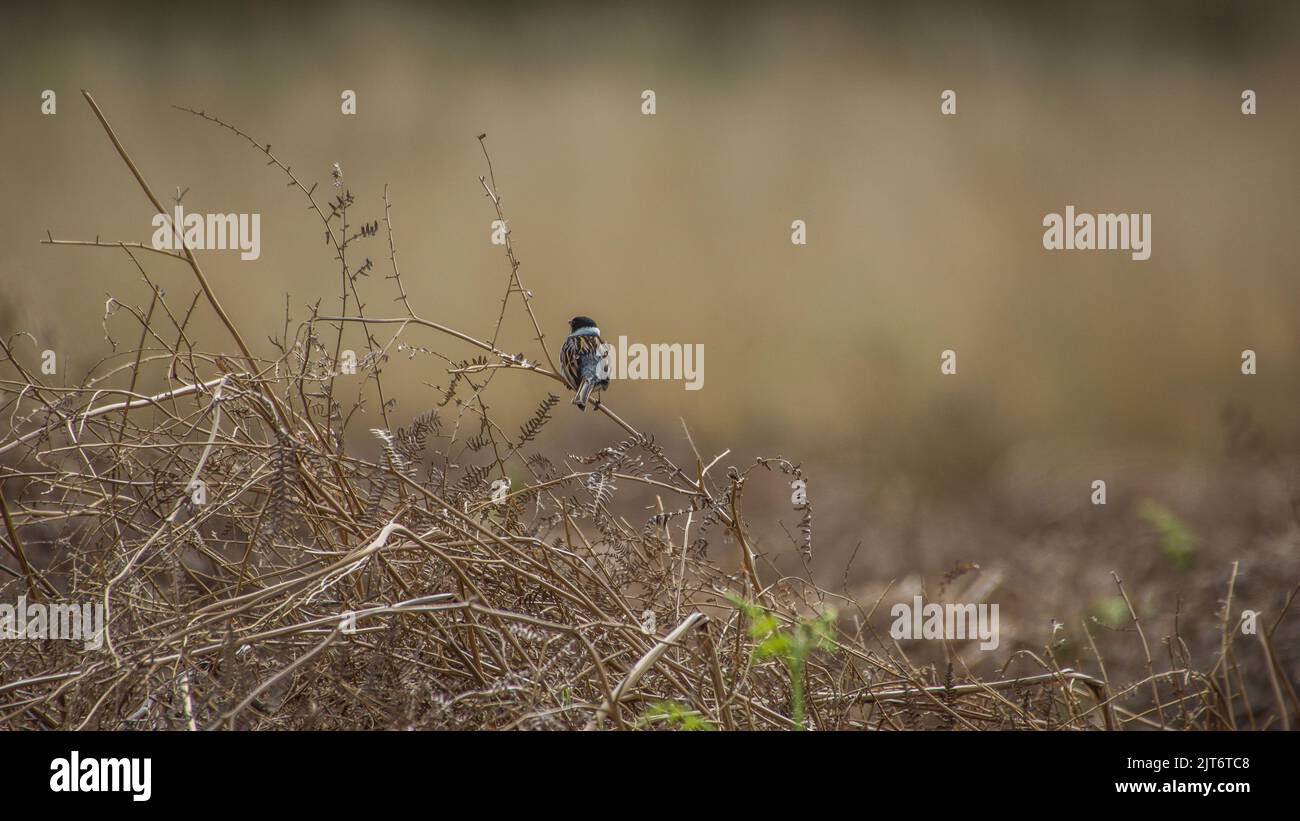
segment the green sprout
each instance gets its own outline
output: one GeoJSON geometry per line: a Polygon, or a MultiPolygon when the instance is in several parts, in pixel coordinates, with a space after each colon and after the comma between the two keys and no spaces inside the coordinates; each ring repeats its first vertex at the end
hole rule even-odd
{"type": "Polygon", "coordinates": [[[749,619],[751,638],[755,641],[750,660],[779,659],[784,663],[790,676],[792,720],[796,729],[805,729],[804,673],[808,657],[816,650],[834,651],[836,644],[834,640],[836,612],[830,607],[817,617],[796,622],[789,629],[783,628],[778,617],[759,605],[729,594],[727,599],[749,619]]]}
{"type": "Polygon", "coordinates": [[[1197,538],[1177,515],[1164,506],[1154,501],[1147,500],[1142,502],[1138,509],[1138,515],[1156,527],[1160,534],[1160,546],[1162,554],[1171,564],[1180,569],[1186,569],[1190,567],[1195,554],[1197,538]]]}
{"type": "Polygon", "coordinates": [[[686,731],[711,731],[717,729],[712,723],[703,717],[696,711],[676,701],[667,701],[652,703],[638,719],[636,723],[636,728],[642,728],[656,721],[661,721],[669,726],[686,731]]]}

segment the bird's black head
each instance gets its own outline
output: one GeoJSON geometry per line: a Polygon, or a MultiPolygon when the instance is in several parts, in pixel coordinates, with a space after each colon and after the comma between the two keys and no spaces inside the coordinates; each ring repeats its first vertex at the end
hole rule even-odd
{"type": "Polygon", "coordinates": [[[594,328],[598,327],[596,322],[589,317],[583,316],[576,316],[570,320],[570,329],[571,333],[583,328],[594,328]]]}

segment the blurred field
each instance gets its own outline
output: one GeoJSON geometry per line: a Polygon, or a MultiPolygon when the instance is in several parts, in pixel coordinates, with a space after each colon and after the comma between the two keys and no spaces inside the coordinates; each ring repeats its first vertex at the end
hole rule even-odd
{"type": "MultiPolygon", "coordinates": [[[[315,5],[290,11],[260,6],[179,16],[170,4],[148,11],[53,6],[8,11],[0,64],[0,145],[6,147],[2,331],[28,330],[61,353],[69,385],[110,352],[101,321],[107,296],[145,305],[149,296],[129,258],[109,250],[42,247],[40,238],[149,240],[151,211],[77,92],[91,88],[159,194],[188,188],[187,209],[262,213],[261,260],[209,253],[203,261],[224,302],[262,354],[285,316],[337,310],[338,277],[315,220],[250,146],[171,105],[204,109],[266,141],[305,179],[326,185],[335,161],[358,202],[356,221],[382,219],[386,183],[407,292],[420,315],[484,336],[496,321],[508,267],[489,237],[492,211],[477,178],[487,170],[475,136],[485,131],[524,275],[553,351],[575,313],[596,316],[607,337],[705,345],[706,386],[690,393],[674,382],[616,382],[609,400],[677,457],[689,454],[681,418],[707,459],[730,447],[729,465],[778,454],[802,463],[816,510],[816,554],[807,569],[778,526],[762,530],[760,546],[778,568],[871,601],[891,582],[930,589],[959,561],[995,572],[1011,643],[1042,648],[1054,618],[1072,626],[1071,651],[1088,658],[1076,626],[1116,594],[1110,571],[1120,572],[1166,636],[1177,608],[1202,631],[1189,642],[1204,662],[1217,649],[1221,602],[1237,560],[1246,604],[1276,616],[1300,576],[1293,461],[1299,377],[1295,229],[1300,11],[1288,4],[1075,4],[1061,15],[1024,4],[979,13],[957,3],[804,9],[775,4],[726,10],[497,6],[315,5]],[[1139,263],[1120,253],[1046,253],[1041,244],[1043,214],[1074,204],[1079,210],[1152,212],[1153,258],[1139,263]],[[1174,511],[1198,537],[1192,566],[1171,567],[1138,507],[1150,499],[1174,511]],[[1109,480],[1109,505],[1088,505],[1090,481],[1109,480]],[[339,116],[340,90],[357,90],[359,116],[339,116]],[[958,91],[958,117],[939,116],[939,93],[958,91]],[[1259,353],[1259,375],[1239,374],[1242,349],[1259,353]],[[38,115],[44,88],[58,91],[58,115],[38,115]],[[790,245],[791,220],[807,220],[809,245],[790,245]],[[1241,116],[1240,91],[1259,93],[1259,115],[1241,116]],[[942,350],[958,351],[958,375],[939,375],[942,350]],[[641,116],[640,92],[655,89],[659,113],[641,116]],[[1252,445],[1242,445],[1239,414],[1248,413],[1252,445]]],[[[384,372],[401,421],[429,409],[448,378],[431,359],[395,357],[384,372]]],[[[555,453],[588,453],[621,435],[603,420],[575,413],[565,402],[547,433],[555,453]]],[[[794,530],[786,486],[776,479],[747,503],[794,530]]],[[[536,402],[535,385],[497,381],[499,409],[524,417],[536,402]]],[[[194,289],[185,267],[156,264],[149,273],[184,304],[194,289]]],[[[1291,626],[1275,639],[1290,676],[1300,679],[1300,633],[1291,626]]],[[[514,316],[500,345],[536,356],[531,329],[514,316]]],[[[1126,635],[1113,667],[1137,676],[1141,660],[1126,635]]],[[[225,342],[211,316],[199,316],[197,337],[210,348],[225,342]]],[[[349,429],[349,443],[373,454],[369,417],[349,429]]],[[[383,274],[388,250],[381,236],[365,251],[383,274]]],[[[370,316],[397,315],[397,306],[374,301],[370,316]]]]}

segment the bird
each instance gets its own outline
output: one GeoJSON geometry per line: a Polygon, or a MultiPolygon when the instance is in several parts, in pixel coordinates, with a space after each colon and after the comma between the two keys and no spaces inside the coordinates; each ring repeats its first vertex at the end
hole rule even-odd
{"type": "MultiPolygon", "coordinates": [[[[605,356],[605,345],[600,336],[600,330],[595,321],[588,316],[576,316],[570,320],[570,332],[564,341],[560,351],[562,375],[570,389],[576,391],[572,404],[583,410],[593,389],[606,390],[609,385],[609,374],[605,356]]],[[[596,407],[600,406],[597,398],[596,407]]]]}

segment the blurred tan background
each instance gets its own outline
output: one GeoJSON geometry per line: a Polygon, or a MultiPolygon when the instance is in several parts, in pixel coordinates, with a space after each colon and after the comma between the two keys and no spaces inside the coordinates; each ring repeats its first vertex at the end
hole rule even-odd
{"type": "MultiPolygon", "coordinates": [[[[324,192],[335,161],[356,198],[354,221],[380,219],[386,182],[405,282],[417,313],[482,337],[491,333],[509,268],[489,236],[493,212],[477,180],[486,169],[475,135],[485,131],[525,280],[554,351],[574,313],[594,315],[609,338],[705,344],[705,389],[689,393],[677,382],[616,383],[609,403],[680,456],[682,416],[709,455],[732,447],[727,464],[780,454],[804,463],[817,513],[820,581],[837,580],[856,542],[868,544],[858,575],[940,574],[956,560],[1011,561],[1013,539],[1033,556],[1011,586],[1092,584],[1113,594],[1107,570],[1154,537],[1148,532],[1048,546],[1038,529],[1065,522],[1086,532],[1105,514],[1131,528],[1133,505],[1150,495],[1174,507],[1216,551],[1207,585],[1226,585],[1228,562],[1269,552],[1279,563],[1258,579],[1268,593],[1296,581],[1289,486],[1282,473],[1250,474],[1238,503],[1218,486],[1229,473],[1224,408],[1251,414],[1253,432],[1274,457],[1293,450],[1298,388],[1295,210],[1300,172],[1299,9],[1284,3],[1015,5],[977,10],[971,4],[694,7],[344,4],[8,9],[0,54],[5,244],[1,274],[6,330],[29,330],[64,354],[70,382],[110,352],[100,323],[107,294],[142,305],[149,297],[131,261],[117,251],[40,246],[47,229],[59,238],[149,240],[151,210],[77,91],[91,89],[160,197],[185,187],[188,210],[262,213],[261,260],[220,252],[202,257],[217,290],[255,346],[282,329],[286,291],[296,320],[319,298],[325,313],[337,309],[338,276],[314,215],[257,152],[231,134],[169,106],[202,108],[246,130],[324,192]],[[1122,252],[1044,252],[1041,219],[1070,205],[1087,212],[1151,212],[1153,256],[1143,263],[1122,252]],[[1086,506],[1092,478],[1112,479],[1110,508],[1086,506]],[[1258,352],[1259,375],[1239,374],[1242,349],[1258,352]],[[340,115],[341,90],[357,90],[358,116],[340,115]],[[939,375],[942,350],[958,351],[958,375],[939,375]],[[958,116],[939,115],[942,90],[957,91],[958,116]],[[808,222],[808,246],[790,244],[791,220],[808,222]],[[40,115],[40,93],[57,91],[58,115],[40,115]],[[1259,114],[1242,116],[1240,93],[1257,91],[1259,114]],[[657,92],[657,115],[640,114],[642,90],[657,92]]],[[[446,378],[431,359],[395,359],[385,372],[402,421],[430,407],[446,378]]],[[[620,431],[565,404],[547,433],[558,455],[608,444],[620,431]]],[[[368,314],[394,316],[383,233],[359,252],[375,259],[368,314]]],[[[150,273],[183,305],[195,289],[185,267],[150,259],[150,273]]],[[[513,311],[502,346],[534,355],[530,330],[513,311]]],[[[543,390],[532,380],[514,383],[521,420],[543,390]]],[[[750,504],[769,504],[793,527],[780,483],[750,504]]],[[[121,313],[109,323],[130,347],[138,330],[121,313]]],[[[226,338],[205,314],[199,339],[220,347],[226,338]]],[[[363,418],[351,436],[370,447],[363,418]]]]}

